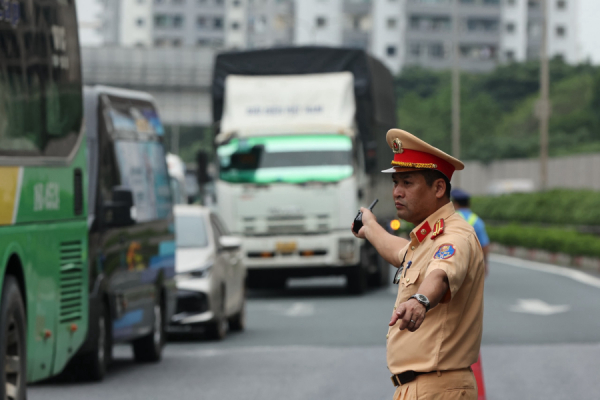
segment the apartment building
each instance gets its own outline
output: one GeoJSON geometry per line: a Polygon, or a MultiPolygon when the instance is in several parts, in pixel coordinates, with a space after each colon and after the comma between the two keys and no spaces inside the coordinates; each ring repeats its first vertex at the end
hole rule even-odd
{"type": "MultiPolygon", "coordinates": [[[[446,69],[452,66],[456,49],[461,69],[471,71],[486,71],[494,68],[498,63],[537,59],[540,53],[543,15],[539,0],[106,0],[104,31],[105,43],[127,46],[186,47],[192,46],[234,50],[296,45],[318,45],[356,47],[367,50],[385,62],[392,71],[398,72],[405,66],[416,65],[436,69],[446,69]]],[[[576,63],[587,57],[581,46],[580,3],[600,2],[596,0],[548,0],[548,52],[550,56],[562,56],[567,62],[576,63]]],[[[595,49],[595,43],[588,40],[588,49],[595,49]]]]}

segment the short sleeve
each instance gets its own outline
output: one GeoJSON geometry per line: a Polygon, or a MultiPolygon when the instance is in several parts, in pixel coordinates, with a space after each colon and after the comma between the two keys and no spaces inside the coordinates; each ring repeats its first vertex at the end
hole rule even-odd
{"type": "Polygon", "coordinates": [[[449,282],[450,296],[446,295],[442,301],[443,303],[448,301],[454,297],[463,284],[469,268],[471,253],[471,247],[468,241],[461,238],[448,238],[448,241],[439,245],[436,249],[433,258],[428,267],[426,274],[427,277],[433,270],[440,269],[445,271],[449,282]]]}
{"type": "Polygon", "coordinates": [[[489,245],[490,241],[485,228],[485,223],[480,219],[482,218],[478,218],[478,219],[474,226],[475,231],[478,239],[482,247],[489,245]]]}

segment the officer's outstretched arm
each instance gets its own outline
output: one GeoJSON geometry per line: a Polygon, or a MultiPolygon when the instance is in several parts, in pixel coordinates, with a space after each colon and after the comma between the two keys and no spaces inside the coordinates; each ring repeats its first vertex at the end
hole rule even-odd
{"type": "Polygon", "coordinates": [[[372,212],[363,207],[361,210],[363,214],[362,218],[363,226],[355,236],[359,238],[366,239],[373,245],[381,256],[389,263],[399,268],[400,261],[397,253],[408,243],[408,240],[390,234],[382,227],[378,224],[376,219],[372,212]]]}

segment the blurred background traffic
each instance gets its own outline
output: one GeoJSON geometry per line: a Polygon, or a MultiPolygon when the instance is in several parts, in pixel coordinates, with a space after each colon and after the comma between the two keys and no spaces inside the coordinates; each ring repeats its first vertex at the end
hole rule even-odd
{"type": "Polygon", "coordinates": [[[600,386],[595,376],[600,358],[600,113],[599,1],[591,0],[9,0],[0,3],[0,269],[3,278],[0,321],[0,396],[9,399],[30,399],[161,398],[390,398],[393,392],[385,365],[385,335],[396,289],[391,283],[393,268],[381,259],[370,244],[356,239],[349,229],[359,207],[380,199],[373,212],[391,234],[408,235],[413,226],[396,218],[389,179],[378,171],[388,168],[390,152],[384,132],[398,126],[466,162],[451,184],[472,198],[465,205],[485,223],[490,242],[481,369],[477,371],[481,399],[527,398],[536,399],[597,398],[600,386]]]}

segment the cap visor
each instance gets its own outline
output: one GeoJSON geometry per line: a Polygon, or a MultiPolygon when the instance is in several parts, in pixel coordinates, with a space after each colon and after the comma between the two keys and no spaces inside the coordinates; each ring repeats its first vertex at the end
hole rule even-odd
{"type": "Polygon", "coordinates": [[[385,170],[380,171],[383,173],[399,173],[404,172],[417,171],[422,169],[416,168],[397,167],[393,167],[385,170]]]}

